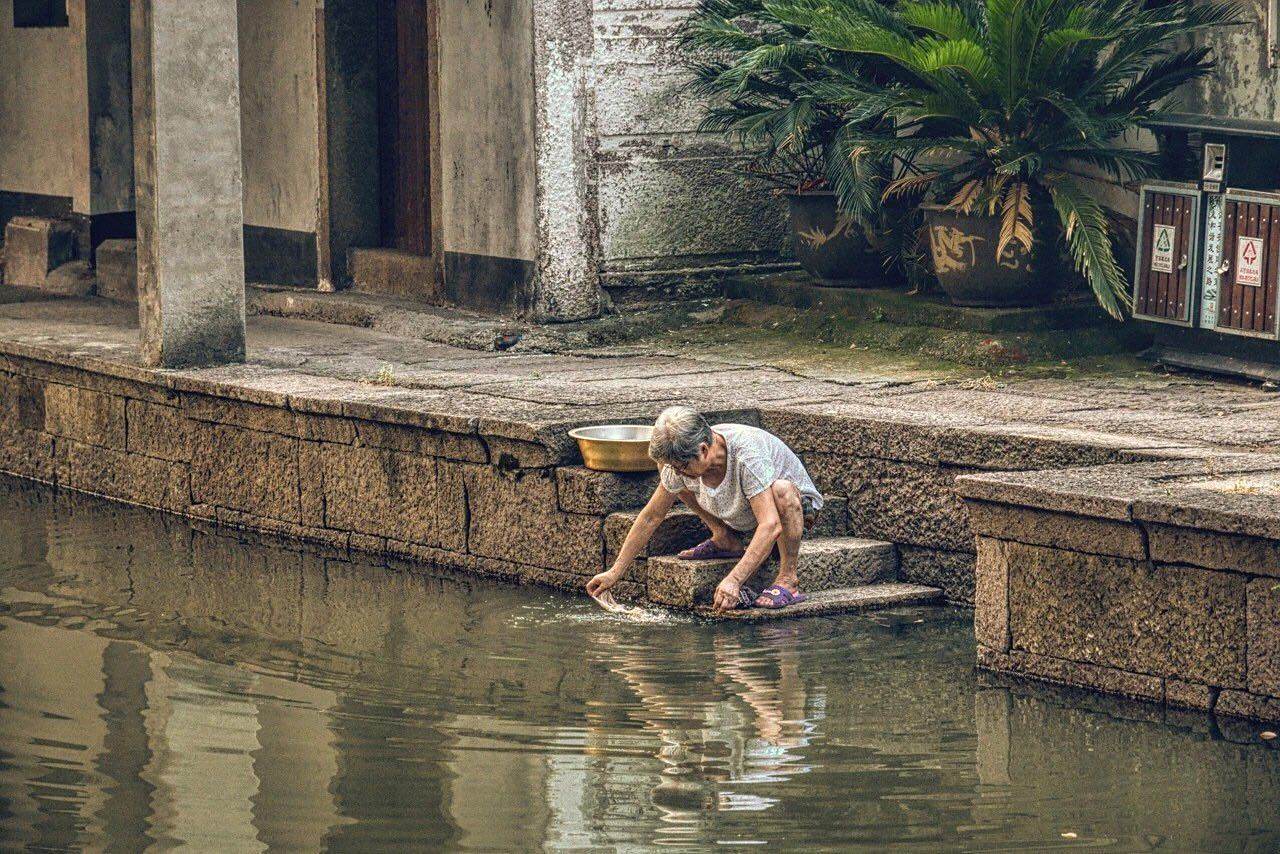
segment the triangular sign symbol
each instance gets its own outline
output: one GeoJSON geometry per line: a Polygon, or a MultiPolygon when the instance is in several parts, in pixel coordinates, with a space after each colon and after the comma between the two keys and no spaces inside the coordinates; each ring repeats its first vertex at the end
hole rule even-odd
{"type": "Polygon", "coordinates": [[[1161,251],[1167,251],[1171,249],[1169,231],[1161,228],[1157,243],[1157,249],[1161,251]]]}
{"type": "Polygon", "coordinates": [[[1244,248],[1243,257],[1247,263],[1252,264],[1257,260],[1257,254],[1256,245],[1249,241],[1244,248]]]}

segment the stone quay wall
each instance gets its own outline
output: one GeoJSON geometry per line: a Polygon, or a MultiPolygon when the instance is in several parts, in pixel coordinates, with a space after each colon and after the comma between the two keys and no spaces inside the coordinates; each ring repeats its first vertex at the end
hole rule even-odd
{"type": "MultiPolygon", "coordinates": [[[[160,372],[40,347],[11,344],[0,358],[0,472],[217,523],[268,532],[344,550],[433,564],[523,582],[574,590],[611,561],[628,529],[630,518],[616,514],[642,506],[655,478],[595,473],[583,468],[566,430],[580,422],[534,423],[500,414],[484,417],[450,414],[447,394],[434,412],[394,406],[397,389],[300,375],[265,384],[250,370],[160,372]]],[[[972,603],[976,551],[967,511],[954,485],[958,474],[1149,460],[1172,452],[1132,447],[1113,437],[1033,434],[932,422],[852,405],[837,413],[762,408],[714,415],[759,424],[777,433],[801,454],[823,493],[838,497],[824,514],[824,532],[879,538],[898,544],[901,580],[942,587],[951,602],[972,603]]],[[[687,513],[670,516],[651,547],[665,553],[694,543],[705,535],[695,517],[687,513]]],[[[620,591],[631,598],[667,602],[661,578],[651,586],[642,560],[620,591]]],[[[634,421],[653,417],[636,410],[634,421]]]]}
{"type": "Polygon", "coordinates": [[[959,484],[977,540],[976,631],[979,665],[986,669],[1218,714],[1271,721],[1280,720],[1280,466],[1277,458],[1244,455],[1198,460],[1021,474],[996,474],[962,478],[959,484]]]}

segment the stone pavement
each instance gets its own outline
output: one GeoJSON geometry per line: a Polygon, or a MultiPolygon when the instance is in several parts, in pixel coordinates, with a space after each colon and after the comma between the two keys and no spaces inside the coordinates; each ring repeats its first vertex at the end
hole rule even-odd
{"type": "MultiPolygon", "coordinates": [[[[250,317],[248,323],[248,360],[245,365],[169,372],[174,377],[195,377],[278,393],[328,391],[377,405],[522,426],[521,439],[564,424],[647,418],[667,404],[684,403],[723,413],[763,407],[800,414],[883,420],[944,429],[962,429],[1190,455],[1211,451],[1280,449],[1280,396],[1252,385],[1157,374],[989,382],[897,379],[890,373],[830,372],[817,380],[769,367],[701,358],[696,352],[679,355],[651,353],[639,348],[554,354],[521,351],[479,352],[354,327],[271,317],[250,317]]],[[[0,304],[0,349],[56,352],[85,365],[112,365],[111,372],[138,373],[136,309],[99,300],[61,300],[0,304]]]]}

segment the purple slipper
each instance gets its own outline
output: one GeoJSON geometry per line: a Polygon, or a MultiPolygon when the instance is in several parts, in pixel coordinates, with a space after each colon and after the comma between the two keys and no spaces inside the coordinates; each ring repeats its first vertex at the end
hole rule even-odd
{"type": "Polygon", "coordinates": [[[715,545],[712,539],[708,539],[696,546],[678,553],[677,557],[684,560],[707,560],[737,558],[741,558],[744,552],[724,550],[715,545]]]}
{"type": "Polygon", "coordinates": [[[765,598],[769,600],[767,604],[756,606],[771,609],[778,609],[807,600],[806,594],[797,591],[793,592],[787,588],[779,585],[774,585],[764,590],[759,598],[765,598]]]}

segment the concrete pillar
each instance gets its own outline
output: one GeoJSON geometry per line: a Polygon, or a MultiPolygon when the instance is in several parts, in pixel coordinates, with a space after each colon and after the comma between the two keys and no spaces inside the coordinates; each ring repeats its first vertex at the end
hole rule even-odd
{"type": "Polygon", "coordinates": [[[243,361],[245,353],[243,207],[236,0],[132,0],[133,111],[138,245],[138,280],[142,359],[149,365],[170,367],[243,361]]]}
{"type": "Polygon", "coordinates": [[[537,104],[535,119],[537,184],[536,211],[539,244],[534,313],[545,320],[568,321],[596,316],[601,310],[601,291],[598,284],[598,234],[594,142],[596,135],[592,0],[533,0],[534,70],[537,104]]]}

